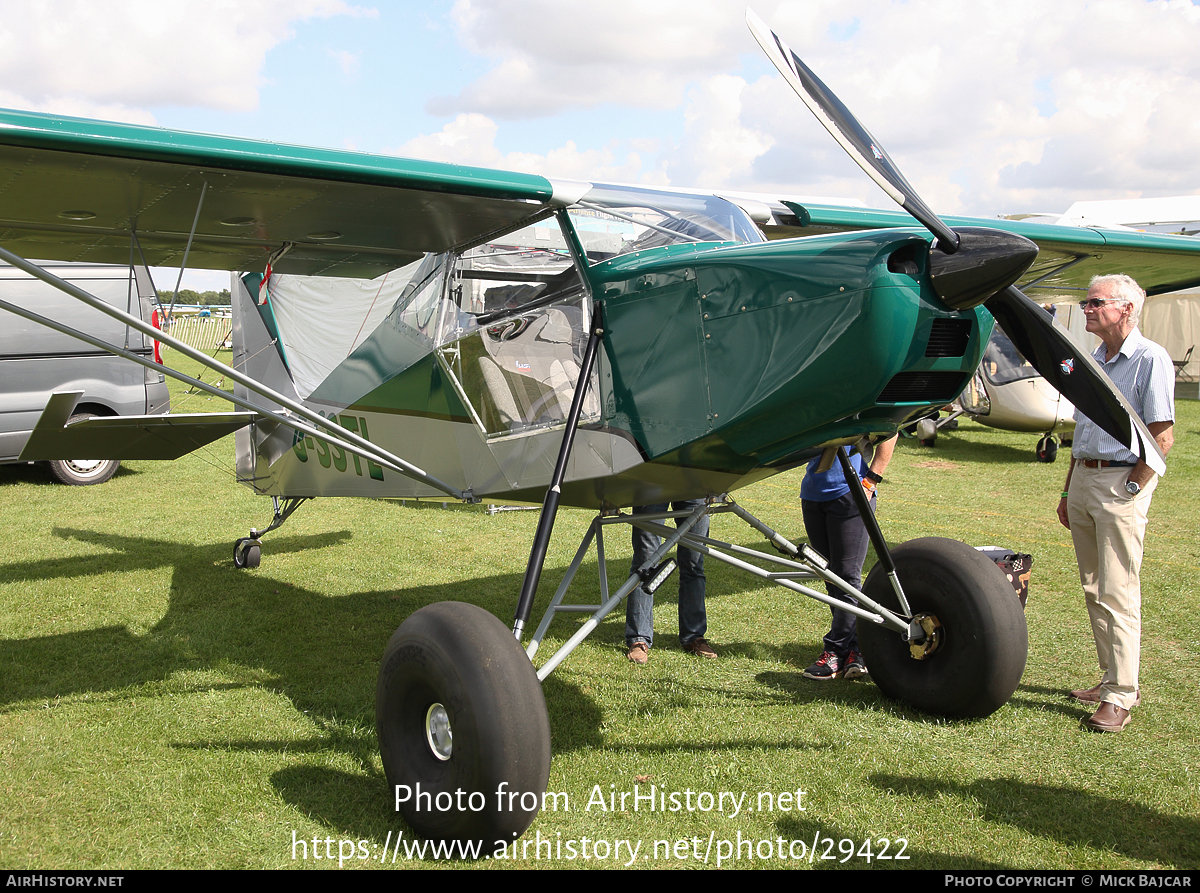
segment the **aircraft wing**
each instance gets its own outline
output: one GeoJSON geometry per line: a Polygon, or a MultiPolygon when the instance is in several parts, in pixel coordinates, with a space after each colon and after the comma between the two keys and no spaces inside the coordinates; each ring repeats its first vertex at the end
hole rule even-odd
{"type": "MultiPolygon", "coordinates": [[[[1123,272],[1133,277],[1150,296],[1200,286],[1200,240],[1192,237],[1031,223],[995,218],[941,217],[951,227],[981,226],[1022,235],[1038,244],[1039,256],[1016,285],[1033,300],[1065,295],[1085,295],[1092,276],[1123,272]]],[[[792,213],[784,217],[781,225],[765,227],[769,238],[780,238],[873,229],[914,226],[913,218],[905,212],[785,201],[778,203],[792,213]]]]}
{"type": "Polygon", "coordinates": [[[272,266],[275,272],[372,278],[430,253],[469,243],[547,209],[554,200],[555,185],[540,176],[379,156],[0,109],[0,244],[25,258],[129,264],[131,234],[136,234],[146,265],[181,267],[190,232],[195,231],[186,266],[211,269],[244,270],[262,266],[270,255],[287,242],[294,246],[272,266]]]}
{"type": "Polygon", "coordinates": [[[96,417],[68,424],[69,419],[83,392],[53,393],[19,457],[23,460],[76,459],[175,459],[233,432],[254,420],[256,414],[249,412],[206,413],[171,415],[96,417]]]}

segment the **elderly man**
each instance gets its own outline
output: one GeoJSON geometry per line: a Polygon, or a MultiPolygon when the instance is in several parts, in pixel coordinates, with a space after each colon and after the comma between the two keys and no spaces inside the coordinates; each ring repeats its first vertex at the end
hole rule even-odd
{"type": "MultiPolygon", "coordinates": [[[[1071,531],[1097,651],[1101,680],[1094,688],[1071,691],[1069,696],[1080,702],[1100,705],[1084,725],[1095,732],[1120,732],[1130,721],[1130,710],[1141,702],[1138,680],[1141,622],[1140,569],[1148,512],[1157,477],[1148,466],[1077,411],[1072,461],[1057,512],[1060,522],[1071,531]]],[[[1093,355],[1149,428],[1165,456],[1173,444],[1173,364],[1165,349],[1142,336],[1136,326],[1146,294],[1125,274],[1093,278],[1083,307],[1087,330],[1097,335],[1102,342],[1093,355]]]]}

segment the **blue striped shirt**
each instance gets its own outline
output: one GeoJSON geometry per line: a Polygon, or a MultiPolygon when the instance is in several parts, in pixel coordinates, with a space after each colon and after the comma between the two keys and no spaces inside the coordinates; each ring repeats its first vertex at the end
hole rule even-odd
{"type": "MultiPolygon", "coordinates": [[[[1136,326],[1126,338],[1117,355],[1110,362],[1105,360],[1107,349],[1103,341],[1092,355],[1145,423],[1174,421],[1174,366],[1165,348],[1141,335],[1136,326]]],[[[1077,425],[1072,446],[1072,457],[1134,463],[1138,459],[1135,455],[1076,409],[1075,418],[1077,425]]]]}

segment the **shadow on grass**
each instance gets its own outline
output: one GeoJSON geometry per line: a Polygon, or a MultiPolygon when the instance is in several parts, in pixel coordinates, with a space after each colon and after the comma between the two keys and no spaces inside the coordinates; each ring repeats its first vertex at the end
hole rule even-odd
{"type": "MultiPolygon", "coordinates": [[[[980,820],[1009,824],[1027,833],[1070,845],[1114,852],[1132,859],[1183,869],[1200,868],[1200,820],[1161,812],[1134,801],[1114,798],[1088,790],[1035,783],[1013,778],[984,779],[965,784],[939,779],[879,774],[870,777],[870,782],[881,790],[933,802],[943,794],[977,806],[980,820]]],[[[951,867],[938,864],[927,867],[951,867]]]]}
{"type": "MultiPolygon", "coordinates": [[[[317,819],[344,837],[383,841],[388,832],[402,830],[411,840],[415,834],[394,811],[394,804],[382,774],[376,768],[376,742],[373,734],[348,741],[335,741],[328,738],[297,746],[288,741],[264,742],[246,741],[233,746],[246,750],[274,749],[289,752],[326,753],[334,749],[351,752],[363,766],[364,773],[351,773],[335,769],[309,765],[290,766],[273,774],[270,780],[282,799],[303,814],[317,819]]],[[[553,751],[560,753],[583,747],[594,747],[602,744],[599,730],[601,711],[595,702],[577,687],[552,678],[544,686],[549,710],[553,751]]],[[[207,742],[190,746],[207,747],[207,742]]],[[[214,742],[211,746],[231,746],[214,742]]]]}
{"type": "MultiPolygon", "coordinates": [[[[52,477],[45,462],[32,463],[20,462],[11,464],[0,465],[0,488],[7,486],[12,486],[29,483],[54,487],[70,487],[57,481],[52,477]]],[[[139,470],[122,464],[112,477],[117,478],[135,477],[143,473],[139,470]]]]}
{"type": "Polygon", "coordinates": [[[1014,707],[1043,711],[1051,711],[1080,722],[1095,712],[1096,706],[1075,701],[1069,698],[1066,687],[1056,687],[1021,684],[1008,703],[1014,707]],[[1037,699],[1037,696],[1050,697],[1056,699],[1051,702],[1037,699]]]}
{"type": "MultiPolygon", "coordinates": [[[[69,582],[102,575],[165,567],[174,569],[166,613],[142,636],[121,625],[0,642],[0,709],[31,700],[55,701],[81,694],[104,693],[121,698],[154,698],[195,688],[171,676],[181,671],[240,668],[248,685],[277,690],[311,720],[319,734],[311,740],[178,742],[175,747],[347,755],[361,768],[361,774],[307,765],[290,766],[271,777],[281,796],[304,814],[317,815],[349,836],[383,839],[396,820],[390,809],[379,809],[387,796],[374,733],[375,690],[380,657],[398,624],[424,605],[462,597],[461,583],[407,587],[331,597],[276,580],[261,571],[245,572],[232,568],[229,543],[187,544],[58,527],[53,534],[106,548],[106,554],[71,559],[40,559],[4,565],[0,580],[55,579],[69,582]]],[[[552,747],[557,754],[602,744],[600,709],[591,696],[562,678],[550,678],[543,687],[550,714],[552,747]]],[[[471,586],[471,600],[501,617],[510,613],[521,582],[519,573],[477,578],[471,586]]],[[[348,530],[314,535],[272,538],[269,549],[275,554],[325,548],[351,539],[348,530]]]]}
{"type": "MultiPolygon", "coordinates": [[[[910,454],[919,462],[937,460],[974,465],[985,464],[1001,464],[1007,466],[1036,463],[1035,446],[1040,434],[1030,433],[1027,447],[1014,445],[1000,441],[1011,436],[1008,432],[1002,432],[982,427],[940,433],[935,446],[931,448],[917,446],[914,441],[908,441],[910,454]]],[[[1065,455],[1069,449],[1062,448],[1065,455]]]]}
{"type": "MultiPolygon", "coordinates": [[[[330,596],[276,580],[261,571],[234,570],[228,543],[192,545],[68,528],[54,528],[56,537],[81,541],[109,550],[102,555],[9,563],[0,572],[0,583],[27,580],[79,580],[91,576],[167,567],[174,569],[166,614],[143,636],[122,627],[105,627],[62,634],[0,641],[0,666],[8,667],[0,682],[0,705],[110,690],[166,679],[174,672],[233,664],[253,669],[268,687],[280,689],[298,708],[317,717],[353,717],[373,714],[378,663],[393,632],[412,612],[432,603],[463,598],[460,582],[330,596]]],[[[473,580],[471,600],[501,617],[510,614],[522,575],[502,574],[473,580]]],[[[271,538],[271,553],[308,551],[341,544],[350,539],[349,531],[271,538]]],[[[570,739],[584,745],[596,742],[599,714],[579,710],[582,694],[570,694],[573,718],[570,739]],[[592,733],[585,732],[588,714],[592,719],[592,733]]],[[[547,699],[553,700],[562,683],[546,684],[547,699]]]]}
{"type": "Polygon", "coordinates": [[[920,869],[963,870],[997,869],[1006,867],[998,863],[914,847],[913,842],[901,837],[870,837],[869,842],[859,834],[843,830],[833,825],[795,816],[786,816],[776,822],[777,831],[785,838],[784,844],[792,843],[791,851],[786,854],[795,862],[807,863],[817,868],[850,869],[920,869]],[[800,847],[797,841],[803,842],[803,854],[800,856],[800,847]]]}
{"type": "MultiPolygon", "coordinates": [[[[53,635],[0,640],[0,707],[28,700],[53,700],[83,693],[110,692],[167,679],[178,671],[237,666],[249,669],[248,684],[277,689],[319,724],[349,717],[373,717],[378,663],[393,632],[411,613],[428,604],[462,597],[460,583],[363,592],[331,597],[270,578],[266,573],[234,570],[228,543],[194,545],[57,527],[53,534],[106,548],[105,555],[8,563],[0,572],[0,582],[32,579],[78,580],[93,576],[171,566],[173,573],[166,614],[143,636],[118,625],[53,635]]],[[[559,752],[599,743],[600,712],[590,698],[574,687],[554,678],[543,687],[551,708],[553,741],[559,752]]],[[[510,614],[522,575],[506,574],[475,579],[471,589],[471,600],[501,617],[510,614]]],[[[271,553],[296,552],[334,546],[351,539],[348,530],[305,536],[271,538],[271,553]]],[[[371,762],[374,744],[367,755],[355,754],[361,764],[371,762]]],[[[143,695],[149,697],[163,693],[158,688],[143,695]]]]}

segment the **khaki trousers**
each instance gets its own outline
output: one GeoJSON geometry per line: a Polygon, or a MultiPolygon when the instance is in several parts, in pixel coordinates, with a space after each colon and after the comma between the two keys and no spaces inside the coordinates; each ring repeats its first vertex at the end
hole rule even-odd
{"type": "Polygon", "coordinates": [[[1077,462],[1072,472],[1067,507],[1076,556],[1102,675],[1100,699],[1127,710],[1133,707],[1139,684],[1141,616],[1140,571],[1149,506],[1157,481],[1156,475],[1136,498],[1131,498],[1123,487],[1131,470],[1128,466],[1090,469],[1077,462]]]}

